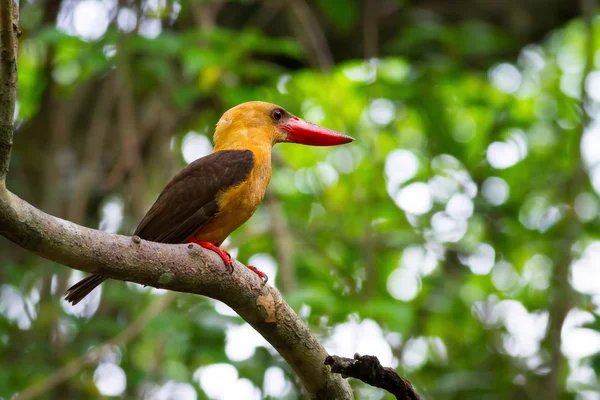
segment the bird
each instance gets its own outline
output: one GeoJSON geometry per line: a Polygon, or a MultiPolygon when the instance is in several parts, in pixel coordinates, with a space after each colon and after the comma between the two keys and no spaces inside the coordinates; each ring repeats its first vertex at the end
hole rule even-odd
{"type": "MultiPolygon", "coordinates": [[[[271,154],[274,144],[288,142],[316,146],[333,146],[352,142],[354,138],[303,120],[274,104],[258,101],[252,101],[237,105],[225,112],[219,120],[213,135],[214,149],[211,153],[190,163],[171,179],[135,230],[133,237],[155,242],[175,244],[193,243],[217,253],[226,265],[233,271],[233,263],[229,253],[219,248],[225,239],[252,216],[264,198],[271,176],[271,154]]],[[[85,278],[65,291],[65,300],[75,305],[108,278],[94,274],[85,278]]],[[[264,273],[252,266],[247,266],[266,283],[269,279],[264,273]]]]}

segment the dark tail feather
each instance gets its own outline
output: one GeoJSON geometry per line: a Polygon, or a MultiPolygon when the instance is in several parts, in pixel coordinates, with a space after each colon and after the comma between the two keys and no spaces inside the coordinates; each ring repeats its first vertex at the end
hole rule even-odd
{"type": "Polygon", "coordinates": [[[65,294],[64,294],[66,301],[71,302],[73,306],[78,303],[94,289],[108,278],[98,275],[90,275],[77,283],[65,291],[65,294]]]}

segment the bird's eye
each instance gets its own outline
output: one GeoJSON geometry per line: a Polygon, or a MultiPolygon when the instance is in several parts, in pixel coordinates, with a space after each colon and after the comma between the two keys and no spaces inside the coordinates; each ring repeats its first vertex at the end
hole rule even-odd
{"type": "Polygon", "coordinates": [[[281,110],[277,109],[272,112],[272,118],[276,121],[278,121],[282,118],[283,114],[281,110]]]}

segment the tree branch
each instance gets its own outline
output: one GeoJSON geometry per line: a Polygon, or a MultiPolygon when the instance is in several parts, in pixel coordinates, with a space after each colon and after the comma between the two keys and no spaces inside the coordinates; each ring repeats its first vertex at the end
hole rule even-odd
{"type": "Polygon", "coordinates": [[[13,128],[17,83],[17,41],[16,34],[18,31],[18,5],[12,0],[0,0],[0,181],[4,184],[9,167],[12,146],[13,128]]]}
{"type": "Polygon", "coordinates": [[[415,391],[409,381],[399,376],[395,370],[391,368],[382,366],[376,356],[366,355],[361,357],[357,352],[353,359],[336,356],[328,356],[325,360],[325,365],[330,365],[332,372],[340,374],[345,377],[352,377],[360,380],[372,386],[384,389],[392,394],[399,400],[420,400],[421,398],[415,391]]]}

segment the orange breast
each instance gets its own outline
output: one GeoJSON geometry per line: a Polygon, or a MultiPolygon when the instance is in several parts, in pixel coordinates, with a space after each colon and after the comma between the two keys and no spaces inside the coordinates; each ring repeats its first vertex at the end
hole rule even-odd
{"type": "Polygon", "coordinates": [[[246,180],[237,186],[223,192],[218,195],[217,200],[219,207],[219,211],[213,220],[212,220],[195,235],[196,240],[209,242],[218,246],[236,229],[247,221],[254,213],[264,198],[271,176],[271,156],[270,151],[266,154],[258,149],[251,149],[255,156],[255,164],[252,171],[246,180]]]}

